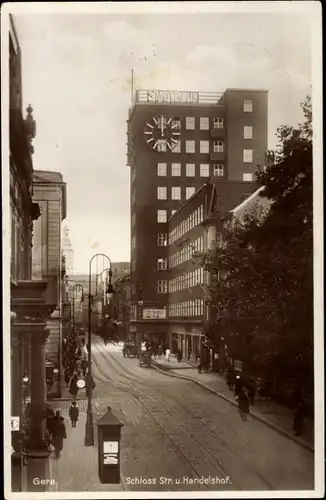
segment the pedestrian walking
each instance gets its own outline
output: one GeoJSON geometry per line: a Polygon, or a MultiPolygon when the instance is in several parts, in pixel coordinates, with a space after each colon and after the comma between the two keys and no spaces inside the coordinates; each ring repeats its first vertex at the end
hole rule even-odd
{"type": "Polygon", "coordinates": [[[87,372],[88,364],[86,358],[83,358],[81,363],[81,367],[84,378],[85,377],[87,372]]]}
{"type": "Polygon", "coordinates": [[[170,360],[171,351],[168,347],[165,352],[166,360],[167,361],[169,362],[170,360]]]}
{"type": "Polygon", "coordinates": [[[241,389],[238,398],[238,405],[241,418],[241,420],[246,421],[247,421],[247,417],[249,413],[249,399],[244,389],[242,387],[241,389]]]}
{"type": "Polygon", "coordinates": [[[78,377],[76,373],[75,373],[72,378],[70,384],[70,386],[69,391],[71,395],[72,395],[75,399],[77,395],[79,390],[77,385],[78,377]]]}
{"type": "Polygon", "coordinates": [[[67,387],[69,386],[70,376],[71,375],[69,370],[70,369],[66,368],[64,374],[64,378],[66,386],[67,387]]]}
{"type": "Polygon", "coordinates": [[[235,377],[234,370],[230,367],[228,368],[227,377],[227,381],[228,387],[230,391],[233,391],[235,383],[235,377]]]}
{"type": "Polygon", "coordinates": [[[198,356],[197,361],[197,369],[198,373],[201,373],[202,371],[202,362],[200,356],[198,356]]]}
{"type": "Polygon", "coordinates": [[[163,348],[161,344],[159,344],[158,349],[158,356],[160,360],[163,353],[163,348]]]}
{"type": "Polygon", "coordinates": [[[178,348],[177,355],[177,361],[180,363],[182,360],[183,354],[182,356],[182,351],[179,349],[178,348]]]}
{"type": "Polygon", "coordinates": [[[59,457],[61,452],[63,448],[63,440],[67,437],[66,432],[66,430],[64,422],[64,418],[61,416],[59,411],[57,411],[55,416],[53,420],[52,433],[52,440],[55,451],[55,454],[57,458],[59,457]]]}
{"type": "Polygon", "coordinates": [[[69,409],[69,415],[72,425],[72,427],[76,427],[76,424],[78,420],[79,414],[79,410],[76,402],[74,401],[73,401],[69,409]]]}

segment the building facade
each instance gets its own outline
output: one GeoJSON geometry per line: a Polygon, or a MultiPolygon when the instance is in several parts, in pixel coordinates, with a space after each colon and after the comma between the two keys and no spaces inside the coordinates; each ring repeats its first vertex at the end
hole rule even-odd
{"type": "Polygon", "coordinates": [[[68,276],[69,275],[74,273],[74,252],[70,238],[69,233],[69,229],[67,225],[65,225],[62,232],[62,252],[65,258],[66,268],[68,276]]]}
{"type": "Polygon", "coordinates": [[[9,225],[11,229],[10,242],[10,289],[11,327],[10,331],[11,351],[11,403],[10,414],[18,424],[18,429],[12,428],[11,478],[13,491],[22,491],[24,487],[22,483],[22,446],[31,457],[37,453],[40,458],[48,456],[49,452],[44,438],[45,424],[46,383],[45,366],[45,344],[47,336],[46,323],[55,306],[47,302],[45,298],[47,287],[46,280],[32,280],[32,246],[33,224],[40,215],[40,209],[33,199],[33,168],[32,155],[34,151],[32,142],[36,134],[36,125],[33,118],[31,105],[27,109],[27,118],[23,118],[22,96],[21,51],[13,17],[9,16],[9,115],[9,149],[8,168],[10,175],[8,190],[10,202],[10,216],[9,225]]]}
{"type": "Polygon", "coordinates": [[[107,309],[108,316],[110,316],[112,323],[111,329],[116,337],[118,337],[122,341],[126,341],[130,338],[134,339],[130,333],[130,275],[127,275],[117,280],[114,285],[114,293],[110,299],[107,309]]]}
{"type": "Polygon", "coordinates": [[[185,359],[195,362],[199,356],[206,357],[210,363],[214,354],[206,342],[206,330],[209,323],[210,313],[209,289],[210,281],[210,273],[204,269],[203,254],[214,247],[217,243],[221,218],[256,190],[257,186],[255,182],[233,181],[219,181],[211,179],[198,190],[169,220],[168,247],[168,311],[169,345],[172,352],[181,351],[185,359]]]}
{"type": "Polygon", "coordinates": [[[66,184],[63,180],[62,174],[57,172],[36,170],[33,176],[33,199],[40,206],[41,215],[34,225],[34,230],[32,260],[32,273],[33,279],[42,279],[47,280],[48,284],[46,295],[47,302],[57,305],[47,324],[49,333],[45,347],[46,353],[46,358],[49,368],[51,363],[56,374],[52,384],[48,389],[49,393],[59,397],[61,391],[60,382],[63,302],[62,289],[65,272],[62,259],[61,236],[62,222],[67,216],[66,184]]]}
{"type": "Polygon", "coordinates": [[[267,91],[228,89],[223,93],[136,91],[135,99],[128,118],[127,163],[130,167],[131,243],[131,329],[137,336],[139,342],[142,337],[167,339],[168,329],[167,315],[168,249],[167,243],[168,223],[171,216],[210,178],[228,182],[233,181],[251,184],[254,180],[257,165],[263,165],[265,152],[267,148],[267,91]]]}

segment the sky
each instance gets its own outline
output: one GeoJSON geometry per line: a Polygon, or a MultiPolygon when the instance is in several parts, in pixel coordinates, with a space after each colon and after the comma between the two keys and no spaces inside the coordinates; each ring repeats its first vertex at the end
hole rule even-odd
{"type": "Polygon", "coordinates": [[[310,24],[307,14],[281,13],[220,13],[176,14],[26,14],[15,14],[14,18],[22,53],[23,104],[32,104],[37,127],[37,134],[34,140],[34,169],[61,171],[67,186],[67,223],[75,255],[75,272],[87,272],[89,259],[95,252],[106,252],[114,262],[130,260],[130,239],[129,170],[126,164],[126,122],[131,96],[131,68],[134,69],[134,89],[198,90],[218,92],[230,88],[268,89],[269,93],[268,137],[270,149],[276,145],[275,130],[282,124],[297,124],[302,118],[300,104],[311,90],[311,50],[310,24]]]}

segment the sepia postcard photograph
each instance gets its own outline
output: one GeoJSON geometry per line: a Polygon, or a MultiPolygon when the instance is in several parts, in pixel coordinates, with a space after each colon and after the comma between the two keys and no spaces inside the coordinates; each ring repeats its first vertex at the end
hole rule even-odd
{"type": "Polygon", "coordinates": [[[1,17],[3,328],[4,466],[5,500],[172,498],[320,498],[324,496],[323,154],[322,145],[322,12],[319,1],[173,2],[10,2],[2,4],[1,17]]]}

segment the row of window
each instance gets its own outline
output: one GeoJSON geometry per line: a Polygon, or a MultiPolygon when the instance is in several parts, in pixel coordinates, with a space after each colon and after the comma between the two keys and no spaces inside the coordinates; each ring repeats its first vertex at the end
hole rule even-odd
{"type": "Polygon", "coordinates": [[[187,219],[183,220],[180,224],[169,233],[169,244],[173,243],[192,229],[202,222],[204,218],[204,208],[201,204],[196,210],[189,215],[187,219]]]}
{"type": "MultiPolygon", "coordinates": [[[[157,186],[157,199],[160,200],[167,200],[167,187],[163,186],[163,187],[159,186],[158,188],[157,186]]],[[[171,187],[171,199],[174,200],[180,200],[182,199],[181,194],[181,187],[171,187]]],[[[190,198],[195,192],[195,187],[186,187],[185,190],[185,196],[186,200],[190,198]]]]}
{"type": "Polygon", "coordinates": [[[169,268],[173,268],[191,259],[195,253],[200,252],[204,252],[204,235],[200,235],[197,239],[183,247],[182,249],[176,252],[169,257],[169,268]]]}
{"type": "Polygon", "coordinates": [[[195,270],[178,276],[177,276],[169,281],[168,288],[168,292],[171,293],[181,291],[188,288],[194,287],[198,285],[204,285],[205,273],[208,273],[203,268],[199,268],[195,270]]]}
{"type": "MultiPolygon", "coordinates": [[[[200,130],[209,130],[210,128],[210,120],[212,120],[213,127],[216,128],[224,128],[224,119],[220,117],[212,117],[214,118],[206,117],[201,117],[199,118],[200,122],[200,130]]],[[[186,117],[186,129],[189,130],[195,130],[196,121],[196,117],[186,117]]]]}
{"type": "Polygon", "coordinates": [[[179,302],[173,304],[169,304],[168,308],[168,312],[169,316],[189,317],[190,316],[203,316],[204,312],[204,301],[199,299],[195,299],[195,300],[179,302]]]}

